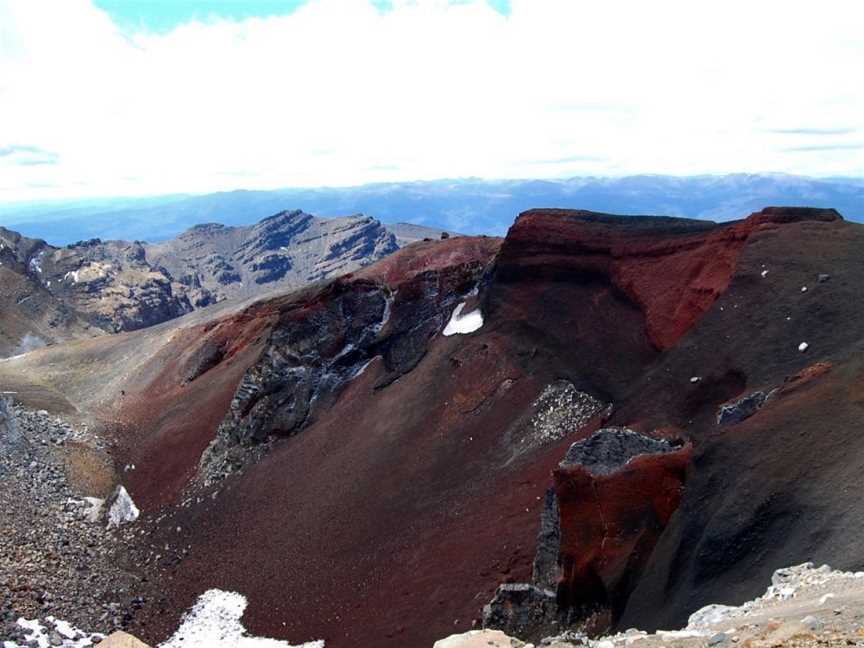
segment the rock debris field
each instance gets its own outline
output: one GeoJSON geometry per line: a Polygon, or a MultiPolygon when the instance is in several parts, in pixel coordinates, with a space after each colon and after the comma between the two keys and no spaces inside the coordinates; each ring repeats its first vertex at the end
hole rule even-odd
{"type": "MultiPolygon", "coordinates": [[[[46,645],[62,645],[71,628],[98,628],[102,633],[127,626],[144,602],[135,592],[140,589],[141,579],[126,568],[137,556],[132,546],[135,529],[129,526],[108,530],[105,513],[100,515],[95,499],[88,501],[69,485],[66,468],[67,447],[88,443],[87,429],[76,430],[70,425],[43,412],[28,411],[10,403],[0,395],[0,642],[23,645],[40,645],[34,637],[37,633],[18,622],[19,618],[43,621],[46,645]]],[[[75,630],[73,636],[85,646],[102,637],[75,630]]]]}

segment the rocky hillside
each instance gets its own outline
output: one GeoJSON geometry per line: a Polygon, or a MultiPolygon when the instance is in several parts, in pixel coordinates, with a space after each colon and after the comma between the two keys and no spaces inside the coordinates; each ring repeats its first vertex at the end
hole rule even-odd
{"type": "Polygon", "coordinates": [[[369,264],[398,250],[396,237],[377,221],[365,216],[326,219],[315,217],[300,211],[278,213],[250,227],[227,227],[216,224],[198,225],[167,242],[146,247],[147,260],[184,286],[181,290],[195,308],[234,297],[260,294],[264,288],[291,289],[348,272],[369,264]]]}
{"type": "Polygon", "coordinates": [[[324,638],[328,648],[430,646],[439,638],[483,625],[532,642],[568,629],[597,636],[633,627],[649,630],[684,626],[690,614],[708,603],[739,604],[760,594],[775,569],[813,559],[852,571],[864,565],[857,536],[864,505],[858,496],[864,465],[860,426],[864,388],[862,306],[864,227],[845,221],[833,209],[769,208],[726,225],[670,218],[630,218],[567,210],[533,210],[520,215],[505,239],[464,237],[415,243],[357,272],[233,310],[70,345],[0,362],[0,390],[16,391],[19,402],[86,417],[107,441],[114,466],[134,466],[121,479],[141,511],[136,538],[173,559],[153,562],[142,607],[128,628],[153,645],[174,633],[181,613],[212,587],[249,596],[243,623],[250,633],[297,643],[324,638]]]}
{"type": "Polygon", "coordinates": [[[372,218],[361,216],[326,219],[296,211],[283,212],[248,227],[226,227],[214,224],[196,226],[170,241],[152,245],[140,242],[89,240],[59,249],[0,227],[0,301],[3,307],[0,317],[0,355],[13,355],[39,346],[101,333],[135,330],[169,320],[196,309],[230,299],[261,295],[278,290],[288,290],[348,272],[369,264],[398,249],[397,237],[372,218]]]}

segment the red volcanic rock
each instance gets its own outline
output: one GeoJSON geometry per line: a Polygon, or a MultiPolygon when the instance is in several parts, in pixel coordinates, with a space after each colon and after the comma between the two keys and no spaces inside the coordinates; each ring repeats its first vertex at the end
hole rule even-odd
{"type": "Polygon", "coordinates": [[[833,367],[832,363],[823,361],[808,366],[786,379],[780,389],[780,396],[784,395],[796,390],[821,377],[828,373],[833,367]]]}
{"type": "Polygon", "coordinates": [[[724,225],[701,221],[670,218],[620,217],[581,211],[550,209],[532,210],[521,214],[509,232],[501,251],[498,272],[504,280],[526,274],[566,282],[579,282],[591,277],[603,277],[631,298],[642,310],[648,335],[655,347],[662,350],[673,346],[704,314],[726,289],[735,271],[738,255],[752,232],[758,228],[803,220],[831,221],[841,219],[837,211],[799,208],[768,208],[741,221],[724,225]]]}
{"type": "Polygon", "coordinates": [[[376,263],[349,276],[371,279],[381,281],[394,288],[422,273],[437,272],[450,268],[468,265],[486,264],[500,249],[503,239],[495,237],[459,237],[430,242],[420,241],[412,244],[376,263]]]}
{"type": "Polygon", "coordinates": [[[612,614],[605,622],[614,621],[620,614],[630,591],[637,581],[656,544],[681,500],[687,468],[691,460],[692,448],[676,446],[664,440],[656,440],[625,429],[609,428],[599,431],[585,441],[576,443],[554,474],[555,488],[559,502],[561,522],[559,606],[573,612],[578,619],[599,613],[612,614]]]}

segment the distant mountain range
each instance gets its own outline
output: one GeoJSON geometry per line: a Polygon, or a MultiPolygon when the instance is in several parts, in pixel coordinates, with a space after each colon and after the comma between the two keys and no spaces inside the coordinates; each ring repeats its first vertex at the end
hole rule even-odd
{"type": "Polygon", "coordinates": [[[578,208],[618,214],[652,214],[716,220],[738,219],[769,205],[800,205],[835,208],[849,220],[864,220],[864,180],[851,178],[821,179],[778,174],[734,175],[681,177],[648,175],[617,178],[576,178],[560,180],[489,180],[471,179],[375,184],[352,187],[236,191],[199,195],[176,195],[142,198],[102,199],[0,206],[0,224],[25,234],[58,245],[91,238],[157,241],[169,239],[196,224],[218,222],[227,225],[248,225],[285,209],[299,209],[325,217],[365,213],[385,223],[405,222],[469,234],[504,235],[518,213],[536,207],[578,208]]]}

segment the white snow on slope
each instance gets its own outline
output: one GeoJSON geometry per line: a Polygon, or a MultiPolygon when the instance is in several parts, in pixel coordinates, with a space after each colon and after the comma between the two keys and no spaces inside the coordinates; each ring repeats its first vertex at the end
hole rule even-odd
{"type": "Polygon", "coordinates": [[[240,620],[248,604],[244,596],[238,593],[212,589],[201,595],[193,608],[186,614],[174,635],[157,648],[324,648],[324,641],[314,641],[295,646],[280,640],[248,636],[240,620]]]}
{"type": "Polygon", "coordinates": [[[466,304],[463,302],[456,306],[448,323],[443,332],[443,336],[449,336],[455,334],[469,334],[474,332],[481,328],[484,322],[481,311],[478,309],[462,315],[462,311],[466,304]]]}
{"type": "Polygon", "coordinates": [[[24,648],[32,645],[41,648],[53,648],[50,640],[52,632],[56,632],[61,639],[61,643],[56,645],[62,648],[87,648],[94,645],[91,639],[97,636],[101,640],[105,638],[105,634],[83,632],[67,623],[52,616],[47,616],[44,624],[38,620],[28,620],[20,617],[16,623],[22,630],[22,635],[27,637],[27,643],[21,644],[7,640],[2,642],[3,648],[24,648]]]}
{"type": "Polygon", "coordinates": [[[108,529],[116,528],[126,523],[133,522],[139,517],[140,512],[131,497],[123,486],[119,485],[111,499],[112,501],[107,516],[108,521],[107,526],[108,529]]]}

